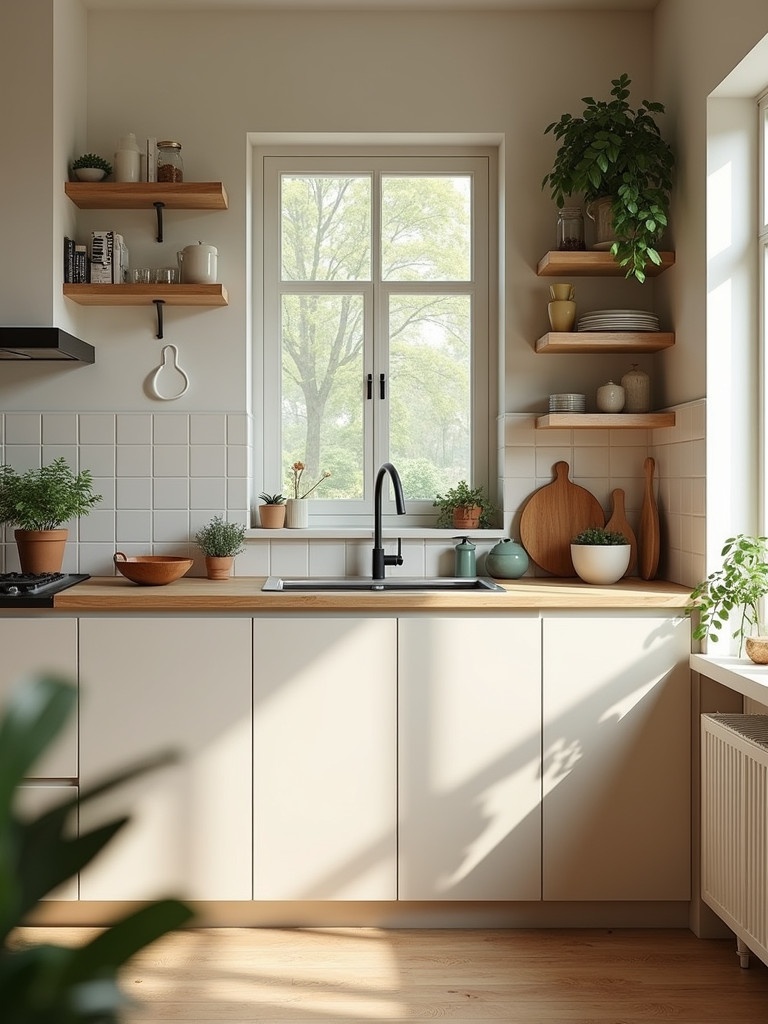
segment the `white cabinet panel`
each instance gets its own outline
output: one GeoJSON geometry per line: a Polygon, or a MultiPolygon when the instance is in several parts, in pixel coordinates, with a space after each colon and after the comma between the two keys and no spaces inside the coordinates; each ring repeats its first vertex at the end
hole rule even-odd
{"type": "MultiPolygon", "coordinates": [[[[16,794],[16,806],[24,817],[35,818],[59,804],[71,799],[77,795],[77,788],[73,786],[46,784],[40,784],[30,785],[26,784],[19,787],[16,794]]],[[[78,900],[78,878],[76,876],[68,879],[60,886],[42,898],[45,900],[78,900]]],[[[76,808],[72,815],[72,822],[76,821],[76,808]]]]}
{"type": "Polygon", "coordinates": [[[543,894],[545,900],[687,900],[690,887],[690,674],[688,668],[690,625],[685,619],[624,614],[544,617],[544,711],[543,894]]]}
{"type": "Polygon", "coordinates": [[[400,797],[399,802],[399,898],[406,900],[540,900],[540,863],[541,645],[539,616],[518,615],[501,618],[443,617],[400,619],[399,694],[400,797]]]}
{"type": "Polygon", "coordinates": [[[331,618],[294,616],[284,619],[254,619],[254,891],[256,899],[297,900],[390,900],[396,898],[396,621],[392,619],[331,618]]]}
{"type": "MultiPolygon", "coordinates": [[[[77,620],[72,618],[14,617],[0,618],[0,704],[4,703],[13,687],[22,677],[43,672],[55,673],[76,685],[78,677],[77,650],[77,620]]],[[[30,778],[75,779],[78,773],[77,746],[77,714],[75,710],[62,731],[30,773],[30,778]]]]}
{"type": "Polygon", "coordinates": [[[251,620],[234,618],[159,617],[81,620],[81,789],[87,789],[106,775],[140,758],[170,747],[183,755],[179,763],[147,775],[81,810],[85,828],[104,819],[104,813],[129,813],[132,820],[96,862],[81,874],[81,898],[89,900],[142,899],[170,893],[198,901],[251,899],[252,771],[251,620]]]}

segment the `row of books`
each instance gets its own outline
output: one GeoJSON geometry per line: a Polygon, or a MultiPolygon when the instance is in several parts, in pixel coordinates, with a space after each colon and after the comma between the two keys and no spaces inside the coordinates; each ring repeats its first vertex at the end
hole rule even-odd
{"type": "Polygon", "coordinates": [[[93,231],[91,235],[90,257],[86,245],[77,243],[69,237],[64,237],[63,277],[65,283],[116,284],[125,283],[128,277],[129,261],[128,249],[121,234],[112,230],[93,231]]]}

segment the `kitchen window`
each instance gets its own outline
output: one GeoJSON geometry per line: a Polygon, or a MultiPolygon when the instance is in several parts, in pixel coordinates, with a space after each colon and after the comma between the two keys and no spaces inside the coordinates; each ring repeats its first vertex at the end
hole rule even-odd
{"type": "Polygon", "coordinates": [[[759,512],[761,526],[759,532],[764,532],[768,521],[768,91],[760,99],[758,104],[759,122],[759,175],[758,238],[760,289],[760,374],[761,388],[760,399],[762,420],[760,462],[762,469],[761,494],[762,506],[759,512]]]}
{"type": "Polygon", "coordinates": [[[304,463],[307,486],[329,473],[312,495],[311,513],[343,524],[372,513],[375,472],[384,460],[393,462],[402,478],[410,522],[428,525],[434,515],[433,496],[463,479],[488,486],[490,444],[496,430],[489,369],[491,326],[491,154],[481,151],[428,154],[359,151],[344,153],[306,150],[257,152],[256,176],[263,202],[255,277],[259,278],[262,350],[263,440],[262,487],[291,495],[288,470],[295,461],[304,463]]]}

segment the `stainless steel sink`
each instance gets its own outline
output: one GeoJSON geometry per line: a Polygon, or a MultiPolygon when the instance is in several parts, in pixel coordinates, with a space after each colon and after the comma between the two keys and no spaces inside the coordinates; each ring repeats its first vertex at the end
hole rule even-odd
{"type": "Polygon", "coordinates": [[[309,592],[346,591],[424,591],[463,592],[467,591],[505,593],[504,589],[488,577],[428,577],[424,578],[388,577],[382,580],[374,580],[370,577],[286,578],[273,576],[268,578],[263,586],[261,591],[278,592],[288,592],[303,591],[309,592]]]}

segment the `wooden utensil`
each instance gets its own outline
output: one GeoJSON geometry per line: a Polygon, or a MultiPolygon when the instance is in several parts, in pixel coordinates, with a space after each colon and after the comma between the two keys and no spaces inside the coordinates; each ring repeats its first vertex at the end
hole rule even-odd
{"type": "Polygon", "coordinates": [[[645,480],[644,493],[638,535],[639,563],[640,574],[643,579],[649,580],[654,578],[658,569],[660,541],[659,518],[653,485],[653,478],[655,466],[655,459],[647,457],[644,463],[645,480]]]}
{"type": "Polygon", "coordinates": [[[559,460],[553,467],[555,478],[553,482],[537,490],[529,499],[522,512],[520,526],[521,541],[532,559],[544,570],[556,576],[571,577],[576,575],[570,555],[570,543],[574,536],[587,528],[604,525],[604,513],[597,499],[586,489],[569,481],[569,464],[559,460]]]}
{"type": "Polygon", "coordinates": [[[606,525],[606,531],[622,533],[631,545],[630,561],[625,575],[631,574],[637,565],[638,547],[637,539],[625,515],[625,493],[623,489],[617,488],[612,491],[612,513],[606,525]]]}

